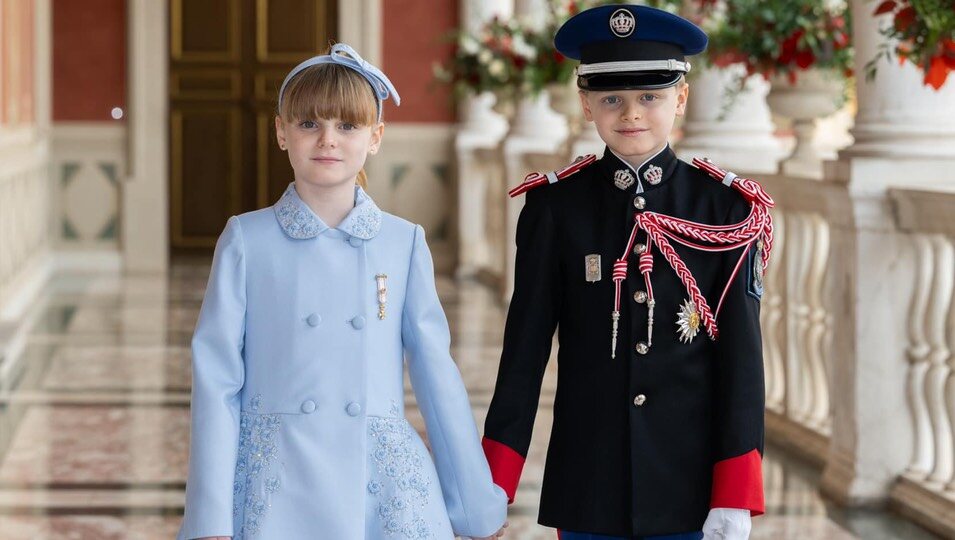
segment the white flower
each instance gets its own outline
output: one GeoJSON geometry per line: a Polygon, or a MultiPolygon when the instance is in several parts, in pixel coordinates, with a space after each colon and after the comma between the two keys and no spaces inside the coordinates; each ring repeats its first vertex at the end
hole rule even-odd
{"type": "Polygon", "coordinates": [[[471,36],[467,34],[463,34],[459,39],[459,46],[464,53],[471,55],[478,53],[479,49],[479,45],[477,41],[471,36]]]}
{"type": "Polygon", "coordinates": [[[478,60],[480,64],[487,65],[492,59],[492,53],[487,50],[482,50],[478,55],[478,60]]]}
{"type": "Polygon", "coordinates": [[[495,77],[499,77],[503,75],[505,70],[505,66],[504,62],[500,59],[496,59],[489,65],[488,70],[489,74],[495,77]]]}
{"type": "Polygon", "coordinates": [[[512,46],[515,53],[520,56],[529,60],[534,60],[537,56],[537,51],[526,41],[522,35],[517,35],[513,40],[512,46]]]}

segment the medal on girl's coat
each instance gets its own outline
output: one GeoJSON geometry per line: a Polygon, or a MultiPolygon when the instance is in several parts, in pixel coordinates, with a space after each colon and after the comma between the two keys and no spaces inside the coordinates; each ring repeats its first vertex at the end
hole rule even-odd
{"type": "Polygon", "coordinates": [[[376,274],[377,292],[377,298],[379,306],[378,315],[379,320],[384,320],[386,313],[385,313],[387,298],[387,293],[386,284],[387,274],[376,274]]]}

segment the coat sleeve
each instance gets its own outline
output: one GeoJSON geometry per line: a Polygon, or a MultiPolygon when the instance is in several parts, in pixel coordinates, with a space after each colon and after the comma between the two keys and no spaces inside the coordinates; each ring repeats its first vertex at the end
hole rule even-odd
{"type": "Polygon", "coordinates": [[[507,315],[502,352],[494,393],[486,420],[483,445],[495,482],[506,490],[510,504],[514,499],[529,447],[538,407],[543,377],[550,354],[560,306],[559,273],[554,226],[545,186],[528,192],[526,202],[520,214],[516,231],[515,285],[507,315]]]}
{"type": "MultiPolygon", "coordinates": [[[[718,317],[716,404],[716,459],[713,470],[711,508],[734,508],[750,510],[752,515],[762,514],[765,510],[761,461],[763,452],[765,392],[760,322],[760,305],[761,283],[754,282],[754,263],[759,264],[754,243],[748,247],[746,255],[726,294],[722,310],[718,317]]],[[[742,252],[735,250],[724,254],[724,284],[729,280],[742,252]]],[[[728,223],[736,223],[745,218],[750,207],[741,198],[731,210],[728,223]]]]}
{"type": "Polygon", "coordinates": [[[240,394],[244,380],[243,348],[246,306],[245,262],[241,228],[238,218],[233,216],[228,222],[216,245],[211,272],[192,343],[191,443],[184,518],[179,537],[187,539],[210,536],[233,536],[233,488],[240,424],[240,394]]]}
{"type": "Polygon", "coordinates": [[[422,227],[416,225],[402,321],[402,336],[412,385],[424,419],[451,525],[456,536],[488,537],[502,527],[506,519],[507,506],[505,492],[493,484],[489,468],[482,452],[479,437],[466,390],[459,371],[450,354],[450,335],[448,323],[436,291],[432,259],[422,227]]]}

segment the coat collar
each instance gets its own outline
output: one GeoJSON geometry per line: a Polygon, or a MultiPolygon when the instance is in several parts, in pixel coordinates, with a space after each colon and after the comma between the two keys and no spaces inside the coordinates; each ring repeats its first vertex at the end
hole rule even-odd
{"type": "MultiPolygon", "coordinates": [[[[294,239],[308,239],[313,238],[324,232],[329,228],[298,195],[294,182],[291,182],[279,201],[273,206],[276,217],[281,227],[288,236],[294,239]]],[[[380,229],[383,214],[374,202],[361,187],[355,185],[355,206],[336,228],[341,231],[364,240],[368,240],[376,236],[380,229]]]]}
{"type": "Polygon", "coordinates": [[[635,168],[619,157],[608,146],[599,162],[604,172],[604,176],[614,189],[630,194],[648,191],[665,184],[676,168],[677,158],[668,143],[656,154],[643,162],[639,167],[635,168]],[[627,188],[619,187],[631,183],[627,188]]]}

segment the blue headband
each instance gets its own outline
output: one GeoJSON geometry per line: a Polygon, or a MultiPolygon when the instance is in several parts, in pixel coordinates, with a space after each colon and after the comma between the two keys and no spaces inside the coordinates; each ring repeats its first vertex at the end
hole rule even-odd
{"type": "Polygon", "coordinates": [[[342,65],[356,71],[366,79],[370,84],[376,97],[377,113],[378,121],[381,121],[383,100],[392,95],[396,105],[400,105],[400,97],[390,80],[381,70],[364,60],[356,51],[346,44],[339,43],[332,46],[329,55],[315,56],[301,63],[291,70],[284,80],[280,89],[278,98],[279,112],[281,110],[284,91],[290,80],[306,68],[316,65],[332,63],[342,65]]]}

